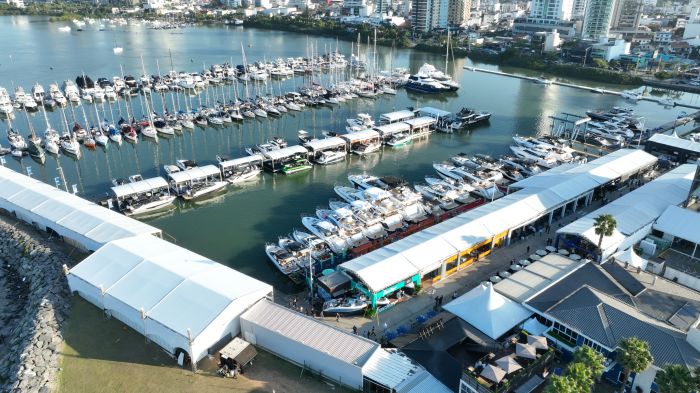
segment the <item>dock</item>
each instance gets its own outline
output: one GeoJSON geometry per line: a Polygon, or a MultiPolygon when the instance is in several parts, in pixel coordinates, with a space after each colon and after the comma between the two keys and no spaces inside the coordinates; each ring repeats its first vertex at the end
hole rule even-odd
{"type": "MultiPolygon", "coordinates": [[[[619,91],[603,89],[571,83],[561,81],[551,80],[551,84],[588,91],[593,93],[613,95],[621,96],[623,92],[619,91]]],[[[532,81],[534,84],[538,78],[504,72],[500,71],[474,67],[464,66],[464,68],[475,72],[479,72],[527,80],[532,81]]],[[[675,102],[673,104],[674,107],[681,107],[700,110],[700,106],[696,106],[675,102]]],[[[640,100],[658,103],[662,100],[652,97],[642,97],[640,100]]],[[[696,117],[700,112],[699,112],[690,117],[696,117]]]]}

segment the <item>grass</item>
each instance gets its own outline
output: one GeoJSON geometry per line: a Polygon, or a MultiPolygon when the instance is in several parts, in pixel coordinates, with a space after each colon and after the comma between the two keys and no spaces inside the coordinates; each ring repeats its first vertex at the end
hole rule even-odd
{"type": "Polygon", "coordinates": [[[215,375],[214,362],[206,359],[200,362],[200,371],[196,374],[177,366],[175,360],[153,343],[146,343],[144,337],[117,320],[106,318],[102,311],[75,295],[71,301],[72,305],[71,314],[66,328],[58,384],[58,392],[74,393],[91,392],[136,392],[165,393],[190,392],[290,392],[343,392],[348,391],[337,386],[333,387],[307,374],[301,375],[301,369],[260,349],[253,365],[246,367],[245,374],[236,379],[224,378],[215,375]]]}

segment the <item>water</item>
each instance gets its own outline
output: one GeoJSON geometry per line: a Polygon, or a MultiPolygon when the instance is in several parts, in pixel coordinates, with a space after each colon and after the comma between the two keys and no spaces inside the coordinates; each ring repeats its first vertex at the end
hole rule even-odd
{"type": "MultiPolygon", "coordinates": [[[[343,131],[346,119],[364,111],[377,119],[380,114],[410,106],[432,106],[455,112],[465,106],[493,112],[490,123],[471,131],[450,135],[438,134],[404,149],[388,149],[364,158],[352,156],[345,162],[326,167],[316,166],[313,171],[288,177],[266,174],[256,183],[243,186],[231,186],[226,194],[198,204],[179,205],[177,210],[147,222],[164,230],[166,237],[187,248],[286,290],[290,288],[289,283],[266,259],[263,248],[265,243],[301,227],[301,215],[314,215],[316,207],[327,205],[328,199],[334,197],[333,185],[346,182],[348,173],[367,172],[378,175],[398,175],[413,183],[434,174],[431,165],[460,152],[498,155],[507,152],[513,134],[531,135],[551,129],[550,116],[563,112],[582,114],[588,109],[631,104],[615,96],[592,94],[586,91],[558,86],[544,87],[528,81],[463,70],[465,64],[487,67],[458,58],[448,69],[463,87],[456,94],[440,96],[421,96],[399,91],[396,96],[383,96],[376,100],[359,99],[333,108],[317,108],[276,119],[253,120],[224,128],[199,129],[155,143],[142,140],[135,146],[125,143],[120,147],[113,145],[107,150],[84,151],[79,162],[63,156],[57,159],[49,157],[43,166],[28,158],[18,161],[6,156],[7,166],[24,173],[29,166],[35,177],[53,185],[60,164],[70,185],[76,184],[79,194],[93,198],[105,195],[110,186],[110,179],[140,173],[145,177],[163,175],[162,167],[180,158],[194,159],[201,164],[214,163],[216,154],[224,153],[236,157],[245,155],[244,147],[264,141],[274,135],[284,136],[290,143],[296,143],[297,130],[303,129],[319,135],[322,130],[343,131]]],[[[67,23],[49,23],[44,18],[22,17],[0,17],[0,85],[12,92],[12,85],[22,85],[28,93],[36,81],[48,88],[49,83],[72,79],[83,72],[95,79],[121,74],[120,64],[126,74],[140,75],[142,55],[148,74],[156,74],[156,59],[163,74],[173,66],[176,70],[200,71],[203,66],[232,60],[234,64],[242,64],[241,42],[249,61],[305,56],[309,47],[320,53],[337,48],[348,57],[352,43],[289,33],[231,27],[193,27],[176,30],[149,30],[142,26],[106,27],[105,32],[89,26],[82,32],[60,33],[57,28],[67,23]],[[113,55],[114,42],[125,48],[123,55],[113,55]]],[[[408,67],[414,72],[425,62],[444,68],[444,57],[436,54],[377,47],[377,62],[381,68],[408,67]]],[[[634,104],[637,113],[646,117],[647,128],[673,120],[684,108],[666,109],[650,101],[634,104]]],[[[259,91],[289,91],[305,82],[301,77],[264,85],[259,91]]],[[[23,112],[15,112],[14,126],[26,134],[27,121],[23,112]]],[[[29,116],[40,135],[46,127],[40,112],[29,116]]],[[[695,104],[699,100],[696,94],[680,94],[675,100],[695,104]]],[[[93,105],[83,105],[92,124],[94,117],[93,105]]],[[[60,131],[57,112],[49,115],[51,123],[60,131]]],[[[139,99],[131,101],[138,113],[139,99]]],[[[109,107],[100,114],[110,118],[109,107]]],[[[78,108],[76,115],[82,124],[82,113],[78,108]]],[[[329,76],[325,74],[320,81],[327,83],[329,76]]],[[[111,112],[118,117],[116,104],[111,112]]]]}

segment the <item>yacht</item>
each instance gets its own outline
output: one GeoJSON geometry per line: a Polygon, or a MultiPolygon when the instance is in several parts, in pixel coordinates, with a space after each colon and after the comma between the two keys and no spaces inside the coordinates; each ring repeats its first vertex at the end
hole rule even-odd
{"type": "Polygon", "coordinates": [[[327,150],[321,151],[317,157],[315,158],[315,162],[322,165],[327,165],[333,163],[339,162],[344,160],[348,153],[344,150],[327,150]]]}
{"type": "Polygon", "coordinates": [[[50,84],[49,89],[49,94],[52,100],[54,100],[58,105],[63,106],[67,105],[68,101],[64,95],[60,90],[57,84],[53,83],[55,84],[50,84]]]}
{"type": "Polygon", "coordinates": [[[347,250],[349,246],[348,242],[346,240],[339,236],[339,228],[329,221],[307,216],[302,218],[302,224],[312,233],[325,241],[330,247],[333,252],[337,254],[341,254],[347,250]]]}
{"type": "Polygon", "coordinates": [[[60,146],[64,153],[79,159],[81,156],[80,144],[79,144],[74,135],[68,133],[64,133],[60,139],[60,146]]]}
{"type": "Polygon", "coordinates": [[[375,123],[370,115],[365,113],[361,113],[357,115],[357,118],[351,119],[347,119],[346,131],[350,133],[364,130],[371,129],[375,126],[375,123]]]}
{"type": "Polygon", "coordinates": [[[310,250],[311,258],[322,263],[328,262],[333,259],[333,253],[328,244],[322,239],[312,234],[295,229],[292,234],[293,239],[298,242],[307,246],[310,250]]]}
{"type": "Polygon", "coordinates": [[[65,80],[63,83],[63,91],[67,99],[71,102],[76,104],[80,102],[80,94],[78,88],[73,81],[69,80],[65,80]]]}
{"type": "Polygon", "coordinates": [[[449,87],[441,83],[434,79],[430,78],[425,78],[418,75],[411,75],[406,83],[404,87],[408,90],[414,92],[430,94],[435,94],[448,92],[452,91],[449,87]]]}
{"type": "Polygon", "coordinates": [[[510,146],[511,151],[517,156],[523,158],[535,161],[539,165],[545,168],[549,169],[557,166],[559,162],[555,156],[549,152],[536,148],[531,148],[520,146],[510,146]]]}
{"type": "Polygon", "coordinates": [[[20,86],[16,87],[14,92],[15,100],[20,106],[26,110],[31,111],[36,111],[38,108],[37,102],[35,101],[33,97],[25,93],[24,89],[20,86]]]}
{"type": "Polygon", "coordinates": [[[404,215],[399,202],[395,200],[389,192],[376,187],[365,189],[356,193],[357,198],[369,203],[372,207],[382,214],[383,218],[383,222],[382,223],[388,231],[393,231],[403,227],[404,215]]]}
{"type": "Polygon", "coordinates": [[[447,211],[455,208],[459,206],[455,198],[459,197],[459,194],[454,190],[447,188],[442,188],[435,186],[428,186],[417,184],[416,183],[415,188],[419,192],[428,200],[439,205],[440,208],[447,211]]]}
{"type": "Polygon", "coordinates": [[[31,93],[32,91],[32,97],[36,102],[38,104],[42,104],[44,99],[46,95],[44,88],[40,84],[36,83],[32,88],[31,93]]]}
{"type": "Polygon", "coordinates": [[[8,115],[14,111],[14,106],[13,108],[12,102],[8,93],[6,89],[1,87],[0,88],[0,113],[7,115],[8,115]]]}
{"type": "Polygon", "coordinates": [[[8,141],[13,150],[17,150],[22,151],[27,149],[28,147],[27,143],[24,137],[13,129],[9,129],[7,132],[8,141]]]}
{"type": "Polygon", "coordinates": [[[393,134],[390,138],[386,143],[388,146],[395,147],[401,147],[411,143],[412,141],[412,135],[408,132],[398,132],[400,133],[393,134]]]}
{"type": "MultiPolygon", "coordinates": [[[[299,271],[300,269],[299,263],[304,263],[304,260],[300,260],[300,256],[294,254],[296,253],[283,247],[279,244],[272,244],[268,243],[265,247],[265,252],[270,260],[281,273],[288,275],[299,271]]],[[[282,243],[282,239],[280,239],[280,243],[282,243]]],[[[301,244],[296,242],[294,243],[301,244]]]]}
{"type": "Polygon", "coordinates": [[[545,86],[549,86],[552,85],[552,81],[551,80],[544,77],[545,76],[541,76],[532,80],[537,84],[540,84],[545,86]]]}
{"type": "Polygon", "coordinates": [[[361,313],[367,308],[368,304],[367,302],[359,299],[351,298],[344,299],[332,299],[325,302],[323,306],[323,311],[325,315],[330,315],[330,316],[338,314],[349,315],[361,313]]]}
{"type": "Polygon", "coordinates": [[[463,126],[467,126],[476,124],[488,121],[492,114],[489,112],[482,112],[484,111],[477,112],[476,110],[469,108],[462,108],[456,115],[456,119],[461,122],[463,126]]]}
{"type": "Polygon", "coordinates": [[[448,91],[455,91],[459,89],[460,85],[456,82],[448,75],[443,72],[438,70],[432,65],[428,64],[423,64],[416,75],[424,79],[431,79],[435,80],[448,89],[448,91]]]}

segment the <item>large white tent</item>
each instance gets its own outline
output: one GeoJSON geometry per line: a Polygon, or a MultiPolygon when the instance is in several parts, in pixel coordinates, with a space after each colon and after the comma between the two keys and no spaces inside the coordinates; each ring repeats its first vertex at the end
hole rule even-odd
{"type": "Polygon", "coordinates": [[[224,338],[237,335],[240,330],[239,316],[257,301],[272,294],[273,287],[176,245],[152,236],[138,236],[110,242],[70,270],[68,276],[68,283],[71,290],[158,344],[173,355],[180,349],[186,351],[196,361],[205,356],[209,348],[224,338]]]}
{"type": "Polygon", "coordinates": [[[562,234],[582,237],[592,244],[597,245],[600,237],[595,234],[595,218],[602,214],[610,214],[615,218],[617,225],[612,235],[604,237],[600,248],[604,260],[618,250],[622,250],[639,241],[650,232],[653,222],[670,206],[676,206],[684,202],[688,195],[697,166],[692,164],[684,164],[672,170],[658,178],[575,221],[557,231],[558,234],[562,234]]]}
{"type": "Polygon", "coordinates": [[[657,230],[663,232],[668,235],[686,240],[693,243],[700,244],[700,213],[677,206],[669,206],[661,215],[653,226],[657,230]]]}
{"type": "Polygon", "coordinates": [[[521,305],[509,299],[495,291],[490,282],[478,286],[461,296],[443,306],[443,308],[476,328],[488,336],[495,340],[531,316],[531,312],[521,305]]]}
{"type": "Polygon", "coordinates": [[[67,242],[86,251],[94,251],[103,245],[113,240],[145,234],[160,236],[161,230],[97,205],[89,201],[7,168],[0,166],[0,208],[17,216],[16,217],[45,231],[53,231],[59,235],[67,242]]]}

